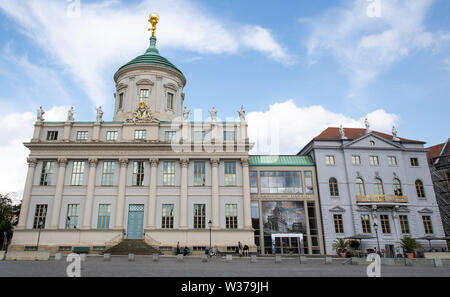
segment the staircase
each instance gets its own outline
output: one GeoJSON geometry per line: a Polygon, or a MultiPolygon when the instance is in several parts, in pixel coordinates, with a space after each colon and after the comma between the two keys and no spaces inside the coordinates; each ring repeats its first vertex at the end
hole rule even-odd
{"type": "Polygon", "coordinates": [[[115,255],[129,255],[127,254],[143,255],[162,254],[158,249],[153,247],[149,245],[142,239],[125,239],[117,245],[110,248],[104,251],[104,253],[115,255]]]}

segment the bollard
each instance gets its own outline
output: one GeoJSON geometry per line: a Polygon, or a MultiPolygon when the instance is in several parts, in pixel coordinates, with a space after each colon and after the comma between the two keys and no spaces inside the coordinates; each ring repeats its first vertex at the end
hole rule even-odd
{"type": "Polygon", "coordinates": [[[332,257],[326,257],[325,260],[325,264],[332,264],[332,257]]]}
{"type": "Polygon", "coordinates": [[[257,261],[257,256],[255,255],[251,255],[251,263],[256,263],[257,261]]]}
{"type": "Polygon", "coordinates": [[[393,258],[381,258],[382,262],[382,265],[395,265],[395,259],[393,258]]]}
{"type": "Polygon", "coordinates": [[[275,258],[275,263],[281,263],[282,261],[282,257],[280,255],[276,255],[275,258]]]}
{"type": "Polygon", "coordinates": [[[206,255],[202,255],[201,260],[201,262],[208,262],[208,256],[206,255]]]}
{"type": "Polygon", "coordinates": [[[351,265],[359,265],[360,261],[361,260],[357,257],[352,257],[351,260],[351,265]]]}
{"type": "Polygon", "coordinates": [[[405,266],[413,266],[413,259],[405,258],[405,266]]]}
{"type": "Polygon", "coordinates": [[[87,255],[88,254],[83,253],[79,255],[81,256],[80,257],[81,261],[86,261],[87,255]]]}
{"type": "Polygon", "coordinates": [[[306,256],[300,256],[300,264],[306,264],[307,263],[307,259],[306,256]]]}
{"type": "Polygon", "coordinates": [[[128,261],[132,262],[135,261],[135,254],[128,254],[128,261]]]}
{"type": "Polygon", "coordinates": [[[111,254],[107,253],[105,254],[104,255],[103,260],[106,261],[110,261],[111,259],[111,254]]]}
{"type": "Polygon", "coordinates": [[[152,261],[155,262],[159,261],[159,254],[153,254],[152,257],[152,261]]]}
{"type": "Polygon", "coordinates": [[[434,259],[434,267],[443,267],[443,264],[442,259],[434,259]]]}
{"type": "Polygon", "coordinates": [[[178,254],[177,257],[177,262],[183,262],[183,255],[182,254],[178,254]]]}
{"type": "Polygon", "coordinates": [[[61,253],[57,253],[56,255],[55,253],[55,260],[58,261],[62,260],[62,254],[61,253]]]}
{"type": "Polygon", "coordinates": [[[232,261],[232,255],[226,255],[226,262],[231,263],[232,261]]]}

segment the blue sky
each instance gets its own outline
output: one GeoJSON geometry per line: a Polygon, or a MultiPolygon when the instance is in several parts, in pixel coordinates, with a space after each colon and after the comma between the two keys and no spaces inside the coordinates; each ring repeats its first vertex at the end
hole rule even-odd
{"type": "MultiPolygon", "coordinates": [[[[266,135],[264,127],[278,126],[279,150],[271,153],[295,153],[308,141],[328,126],[363,127],[363,118],[368,117],[374,129],[389,132],[395,124],[401,137],[423,140],[432,145],[445,141],[449,137],[450,81],[450,0],[399,0],[293,1],[235,0],[188,0],[80,1],[79,11],[76,0],[69,1],[61,0],[0,0],[0,112],[2,129],[0,147],[2,162],[24,163],[27,152],[20,143],[30,139],[36,111],[41,104],[47,112],[46,120],[64,119],[69,106],[76,107],[76,121],[92,121],[95,117],[95,106],[102,105],[105,112],[104,120],[112,119],[114,85],[113,75],[120,66],[144,52],[148,45],[148,14],[158,12],[161,19],[157,32],[159,52],[182,70],[187,79],[185,103],[189,109],[203,109],[204,118],[213,105],[218,109],[220,118],[237,117],[237,111],[243,103],[248,115],[249,128],[254,141],[266,135]],[[370,17],[367,12],[369,6],[380,4],[381,10],[371,11],[380,14],[370,17]],[[77,8],[69,15],[68,6],[77,8]]],[[[0,191],[15,190],[23,182],[24,174],[19,172],[6,183],[17,185],[13,187],[0,185],[0,191]]],[[[268,153],[261,149],[254,152],[268,153]]]]}

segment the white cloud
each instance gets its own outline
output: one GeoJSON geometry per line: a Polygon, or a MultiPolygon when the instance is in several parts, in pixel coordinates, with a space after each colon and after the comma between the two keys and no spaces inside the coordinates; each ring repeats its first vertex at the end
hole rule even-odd
{"type": "Polygon", "coordinates": [[[383,110],[376,110],[366,115],[356,119],[340,114],[329,111],[321,106],[298,107],[292,99],[287,101],[271,105],[267,111],[257,112],[250,112],[247,116],[249,137],[251,142],[255,142],[255,146],[251,153],[254,154],[296,154],[306,144],[328,127],[338,127],[342,125],[349,128],[364,127],[364,119],[367,117],[371,125],[371,129],[383,132],[389,132],[399,121],[399,117],[394,114],[390,114],[383,110]]]}
{"type": "Polygon", "coordinates": [[[119,1],[104,1],[93,4],[81,1],[81,17],[68,17],[67,11],[69,3],[65,1],[47,0],[34,1],[30,0],[0,0],[0,8],[20,25],[21,31],[37,43],[72,74],[89,96],[95,105],[105,105],[111,92],[107,86],[115,67],[124,64],[136,56],[143,53],[148,46],[149,33],[147,29],[150,25],[147,21],[150,10],[159,12],[160,18],[157,34],[159,48],[181,48],[200,53],[210,53],[215,54],[228,53],[232,54],[246,48],[262,52],[275,60],[285,63],[290,59],[288,55],[267,30],[258,26],[237,24],[224,20],[217,16],[211,15],[200,7],[186,0],[143,0],[136,4],[119,1]],[[242,35],[249,38],[238,38],[242,35]],[[255,35],[250,38],[251,31],[255,35]]]}
{"type": "MultiPolygon", "coordinates": [[[[0,117],[0,138],[2,141],[0,144],[0,164],[2,164],[2,170],[0,170],[0,193],[4,194],[9,193],[15,193],[14,199],[17,203],[22,197],[27,171],[27,166],[26,159],[29,154],[29,150],[23,145],[23,142],[29,142],[32,137],[34,128],[33,126],[36,119],[36,114],[28,111],[23,113],[11,113],[0,117]]],[[[69,107],[59,106],[55,106],[46,112],[45,119],[49,121],[59,121],[64,120],[64,115],[69,107]]]]}
{"type": "Polygon", "coordinates": [[[445,39],[446,34],[427,32],[424,26],[424,20],[433,0],[379,0],[381,4],[381,17],[368,17],[367,8],[371,3],[365,0],[355,0],[344,7],[332,9],[325,14],[309,21],[311,28],[310,36],[308,38],[307,45],[310,57],[318,53],[320,49],[327,51],[334,55],[350,77],[352,83],[353,93],[362,88],[370,81],[377,77],[380,73],[404,57],[408,56],[414,51],[422,49],[432,49],[445,39]]]}

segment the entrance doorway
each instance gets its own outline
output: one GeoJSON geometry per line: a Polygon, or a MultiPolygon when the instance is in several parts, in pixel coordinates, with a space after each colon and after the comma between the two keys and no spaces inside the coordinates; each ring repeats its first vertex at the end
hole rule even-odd
{"type": "Polygon", "coordinates": [[[303,234],[272,234],[272,253],[274,254],[299,255],[304,253],[303,248],[303,234]]]}
{"type": "Polygon", "coordinates": [[[127,234],[127,238],[130,239],[141,239],[143,238],[143,234],[144,212],[144,205],[142,204],[130,204],[129,207],[128,215],[127,234]]]}

